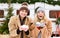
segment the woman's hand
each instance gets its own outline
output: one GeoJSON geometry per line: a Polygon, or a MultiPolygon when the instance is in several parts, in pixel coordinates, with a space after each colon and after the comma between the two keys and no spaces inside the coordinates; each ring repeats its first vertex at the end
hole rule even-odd
{"type": "Polygon", "coordinates": [[[22,26],[20,26],[19,29],[21,32],[23,30],[22,26]]]}
{"type": "Polygon", "coordinates": [[[23,25],[23,29],[24,31],[28,31],[29,28],[28,25],[23,25]]]}
{"type": "Polygon", "coordinates": [[[36,22],[36,25],[39,30],[45,27],[45,23],[40,22],[36,22]]]}
{"type": "Polygon", "coordinates": [[[26,30],[27,32],[29,28],[24,28],[23,30],[26,32],[26,30]]]}
{"type": "Polygon", "coordinates": [[[21,30],[26,31],[29,29],[28,25],[23,25],[18,28],[20,29],[18,30],[23,31],[21,30]]]}

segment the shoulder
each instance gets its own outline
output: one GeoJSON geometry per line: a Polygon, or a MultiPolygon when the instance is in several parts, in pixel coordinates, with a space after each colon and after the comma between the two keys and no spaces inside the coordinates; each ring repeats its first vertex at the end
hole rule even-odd
{"type": "Polygon", "coordinates": [[[48,19],[49,24],[51,21],[52,23],[52,21],[48,19]]]}
{"type": "Polygon", "coordinates": [[[51,20],[47,18],[46,20],[45,18],[45,23],[48,24],[52,24],[52,21],[51,20]]]}
{"type": "Polygon", "coordinates": [[[47,22],[51,22],[51,20],[47,18],[43,19],[47,22]]]}
{"type": "Polygon", "coordinates": [[[30,20],[32,20],[32,18],[30,17],[26,17],[30,20]]]}
{"type": "Polygon", "coordinates": [[[15,16],[11,16],[10,20],[11,19],[15,19],[19,16],[17,15],[15,16]]]}
{"type": "Polygon", "coordinates": [[[30,17],[26,17],[30,20],[29,21],[33,23],[35,21],[30,17]]]}

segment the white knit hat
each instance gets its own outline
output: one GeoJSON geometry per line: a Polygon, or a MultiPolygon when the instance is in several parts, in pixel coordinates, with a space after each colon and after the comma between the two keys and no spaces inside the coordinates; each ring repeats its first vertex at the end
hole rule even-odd
{"type": "Polygon", "coordinates": [[[38,8],[36,12],[43,11],[41,12],[45,12],[45,9],[43,8],[38,8]]]}

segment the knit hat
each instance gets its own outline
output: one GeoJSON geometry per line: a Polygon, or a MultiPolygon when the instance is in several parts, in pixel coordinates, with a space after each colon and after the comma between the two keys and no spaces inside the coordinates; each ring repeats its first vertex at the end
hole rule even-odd
{"type": "Polygon", "coordinates": [[[43,8],[38,8],[36,12],[37,13],[41,12],[40,11],[44,13],[45,13],[45,9],[43,8]]]}

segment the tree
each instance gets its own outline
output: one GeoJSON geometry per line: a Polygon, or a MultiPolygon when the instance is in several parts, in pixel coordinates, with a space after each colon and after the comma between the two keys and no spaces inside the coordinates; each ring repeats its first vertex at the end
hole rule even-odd
{"type": "MultiPolygon", "coordinates": [[[[18,2],[19,3],[26,2],[30,4],[33,4],[37,2],[42,2],[53,5],[60,5],[60,1],[58,0],[57,1],[51,0],[11,0],[11,3],[15,3],[18,2]]],[[[0,3],[8,3],[7,0],[0,0],[0,3]]]]}
{"type": "Polygon", "coordinates": [[[8,34],[9,33],[8,24],[9,21],[11,16],[13,16],[13,12],[12,14],[13,8],[11,6],[11,0],[9,1],[8,2],[9,7],[7,16],[5,17],[5,21],[4,22],[0,28],[0,33],[3,34],[8,34]]]}
{"type": "Polygon", "coordinates": [[[60,17],[58,17],[56,21],[56,25],[57,23],[59,26],[60,22],[60,17]]]}

